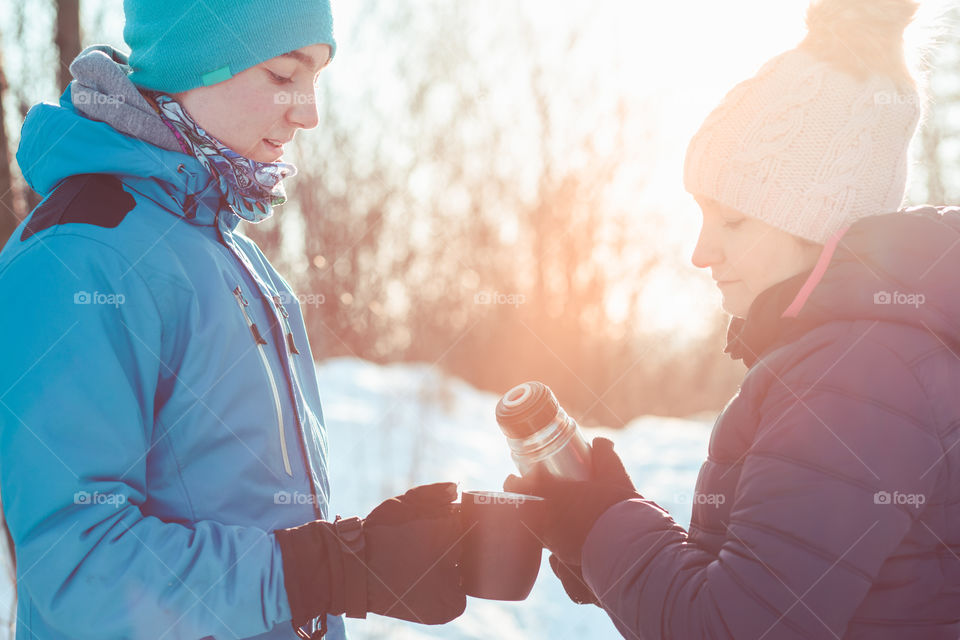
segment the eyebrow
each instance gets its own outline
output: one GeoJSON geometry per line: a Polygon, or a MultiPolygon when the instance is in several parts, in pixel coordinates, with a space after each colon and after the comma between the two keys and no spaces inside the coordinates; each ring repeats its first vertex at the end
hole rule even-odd
{"type": "Polygon", "coordinates": [[[281,57],[288,57],[293,58],[311,69],[315,68],[317,65],[312,56],[296,50],[281,54],[281,57]]]}

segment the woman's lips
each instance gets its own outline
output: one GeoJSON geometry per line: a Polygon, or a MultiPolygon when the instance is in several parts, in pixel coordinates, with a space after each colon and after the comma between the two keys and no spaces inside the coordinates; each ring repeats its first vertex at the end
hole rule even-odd
{"type": "Polygon", "coordinates": [[[283,154],[283,146],[281,143],[268,139],[264,138],[263,141],[266,147],[270,150],[274,152],[274,156],[273,156],[271,161],[275,161],[279,159],[283,154]]]}

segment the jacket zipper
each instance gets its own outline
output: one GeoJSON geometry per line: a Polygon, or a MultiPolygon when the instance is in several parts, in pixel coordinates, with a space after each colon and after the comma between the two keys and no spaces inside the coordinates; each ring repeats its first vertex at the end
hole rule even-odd
{"type": "Polygon", "coordinates": [[[287,343],[290,353],[295,354],[300,354],[295,344],[291,326],[289,322],[289,315],[282,303],[280,296],[275,295],[271,297],[276,307],[280,313],[286,335],[287,343]]]}
{"type": "Polygon", "coordinates": [[[237,286],[233,291],[234,296],[252,333],[265,371],[270,385],[274,400],[281,451],[284,465],[284,469],[289,476],[293,477],[292,469],[290,463],[286,443],[280,397],[277,385],[263,346],[267,343],[260,333],[256,325],[249,316],[246,309],[249,303],[243,297],[241,287],[237,286]]]}
{"type": "MultiPolygon", "coordinates": [[[[294,417],[298,435],[297,440],[313,499],[313,508],[317,518],[322,519],[327,517],[321,508],[320,497],[313,476],[313,470],[310,464],[304,434],[304,428],[299,419],[296,394],[294,387],[296,383],[296,373],[287,370],[291,364],[288,357],[288,367],[284,368],[285,378],[287,382],[294,413],[294,417]]],[[[230,230],[225,233],[220,223],[220,215],[222,210],[217,212],[216,227],[220,245],[233,259],[238,261],[243,269],[253,278],[255,282],[260,283],[256,270],[249,262],[241,250],[237,249],[230,238],[230,230]]]]}

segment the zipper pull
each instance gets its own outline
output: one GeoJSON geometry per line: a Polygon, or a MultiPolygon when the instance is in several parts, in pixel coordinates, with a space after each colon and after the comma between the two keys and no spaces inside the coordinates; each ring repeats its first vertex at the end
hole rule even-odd
{"type": "Polygon", "coordinates": [[[240,304],[244,307],[248,306],[248,303],[243,296],[242,291],[239,285],[232,291],[234,295],[240,304]]]}
{"type": "Polygon", "coordinates": [[[256,344],[261,345],[267,344],[267,342],[260,333],[255,323],[254,324],[247,313],[246,308],[249,304],[243,295],[239,285],[232,291],[235,297],[254,338],[256,344]]]}
{"type": "Polygon", "coordinates": [[[263,338],[258,329],[255,323],[251,323],[250,326],[252,334],[256,343],[262,345],[266,345],[267,341],[263,338]]]}
{"type": "Polygon", "coordinates": [[[289,323],[289,314],[283,305],[279,296],[274,295],[272,298],[276,307],[280,312],[285,329],[288,347],[291,353],[296,354],[300,353],[295,344],[294,338],[292,333],[292,329],[289,323]]]}
{"type": "Polygon", "coordinates": [[[300,354],[295,344],[292,332],[287,332],[288,345],[289,348],[292,354],[300,354]]]}
{"type": "Polygon", "coordinates": [[[283,318],[286,319],[290,316],[289,315],[282,303],[280,296],[274,295],[272,298],[276,307],[280,312],[283,318]]]}

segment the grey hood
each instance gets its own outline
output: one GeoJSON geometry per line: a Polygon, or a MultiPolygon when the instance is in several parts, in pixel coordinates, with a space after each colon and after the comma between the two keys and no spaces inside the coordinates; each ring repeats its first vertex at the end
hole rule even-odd
{"type": "Polygon", "coordinates": [[[83,50],[71,64],[69,68],[74,79],[71,83],[72,102],[76,110],[88,118],[108,124],[120,132],[170,151],[182,151],[176,137],[162,121],[150,104],[128,77],[132,70],[128,63],[128,56],[109,45],[92,45],[83,50]]]}

